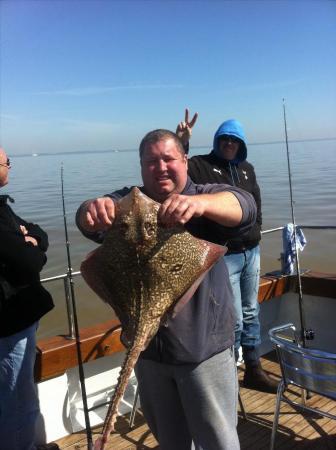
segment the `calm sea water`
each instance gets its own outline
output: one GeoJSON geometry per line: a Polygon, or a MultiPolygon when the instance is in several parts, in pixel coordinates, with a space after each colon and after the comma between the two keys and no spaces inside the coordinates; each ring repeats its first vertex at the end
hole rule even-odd
{"type": "MultiPolygon", "coordinates": [[[[88,252],[95,248],[95,244],[82,237],[75,226],[74,215],[81,202],[89,198],[93,198],[127,185],[136,185],[141,183],[140,170],[137,151],[118,151],[120,152],[25,156],[11,156],[12,166],[9,185],[2,189],[2,194],[8,193],[15,198],[14,210],[26,220],[37,223],[48,232],[50,244],[47,264],[41,276],[47,277],[67,272],[67,263],[63,221],[61,190],[61,162],[64,166],[64,185],[72,264],[73,270],[79,270],[80,263],[88,252]]],[[[297,224],[312,225],[336,225],[336,141],[290,143],[290,157],[296,220],[297,224]]],[[[262,192],[264,229],[282,226],[291,221],[291,215],[286,150],[284,144],[249,145],[249,160],[255,167],[259,184],[262,192]]],[[[308,243],[301,255],[301,267],[330,272],[336,272],[336,230],[304,230],[308,243]]],[[[112,310],[90,292],[78,276],[75,280],[76,296],[80,326],[86,326],[113,316],[112,310]]],[[[41,321],[39,332],[40,337],[66,333],[67,327],[62,281],[49,283],[47,287],[53,293],[56,308],[41,321]]],[[[262,241],[262,272],[280,269],[279,257],[281,250],[281,231],[265,236],[262,241]]],[[[191,155],[207,153],[209,148],[199,148],[191,150],[191,155]]]]}

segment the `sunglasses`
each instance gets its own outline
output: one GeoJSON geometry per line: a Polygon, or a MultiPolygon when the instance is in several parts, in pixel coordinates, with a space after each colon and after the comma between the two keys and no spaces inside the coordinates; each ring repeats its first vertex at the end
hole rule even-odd
{"type": "Polygon", "coordinates": [[[235,137],[235,136],[228,135],[224,135],[220,137],[220,141],[226,142],[239,143],[241,142],[240,139],[235,137]]]}
{"type": "Polygon", "coordinates": [[[6,163],[2,164],[0,162],[0,166],[3,166],[9,168],[11,167],[11,163],[9,158],[8,157],[6,163]]]}

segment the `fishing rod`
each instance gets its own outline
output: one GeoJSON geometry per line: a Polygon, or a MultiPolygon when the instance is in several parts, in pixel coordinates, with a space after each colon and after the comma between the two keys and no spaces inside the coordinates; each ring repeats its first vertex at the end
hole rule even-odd
{"type": "Polygon", "coordinates": [[[64,225],[66,244],[68,268],[68,277],[70,284],[70,294],[72,307],[75,335],[79,374],[79,378],[80,382],[85,422],[87,439],[87,446],[88,450],[93,450],[93,442],[87,400],[83,363],[80,345],[81,345],[80,340],[78,323],[75,296],[73,275],[70,252],[70,244],[68,234],[68,232],[65,205],[64,186],[63,167],[63,163],[62,162],[61,169],[61,182],[62,200],[64,225]]]}
{"type": "Polygon", "coordinates": [[[290,161],[289,153],[288,138],[287,127],[286,112],[285,99],[283,99],[283,111],[285,134],[286,149],[287,159],[288,173],[289,183],[290,197],[291,213],[293,226],[295,249],[295,258],[297,277],[298,284],[299,302],[299,309],[301,328],[301,338],[303,347],[307,346],[306,345],[306,340],[310,340],[314,339],[314,331],[311,329],[307,329],[306,326],[305,314],[303,302],[302,283],[301,277],[299,256],[297,244],[296,222],[295,219],[294,206],[292,185],[292,181],[290,161]]]}

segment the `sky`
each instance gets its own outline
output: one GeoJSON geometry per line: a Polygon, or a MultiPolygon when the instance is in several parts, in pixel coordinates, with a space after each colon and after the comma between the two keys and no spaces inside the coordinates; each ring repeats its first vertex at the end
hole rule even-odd
{"type": "Polygon", "coordinates": [[[284,140],[283,101],[285,97],[289,139],[336,138],[336,1],[266,0],[262,1],[124,0],[0,0],[0,142],[11,155],[28,153],[135,149],[148,131],[158,128],[175,129],[178,122],[183,120],[185,107],[200,114],[193,131],[192,145],[211,147],[214,133],[223,120],[234,118],[243,123],[248,144],[284,140]]]}

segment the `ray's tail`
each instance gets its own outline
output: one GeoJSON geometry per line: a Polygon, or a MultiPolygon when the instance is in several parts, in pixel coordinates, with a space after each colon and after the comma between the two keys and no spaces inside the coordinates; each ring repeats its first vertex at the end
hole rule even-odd
{"type": "Polygon", "coordinates": [[[118,407],[126,389],[131,374],[139,355],[143,349],[145,339],[137,339],[137,337],[127,351],[126,356],[121,369],[116,387],[111,400],[105,419],[101,436],[97,439],[94,445],[94,450],[103,450],[110,434],[114,429],[114,425],[118,412],[118,407]]]}

